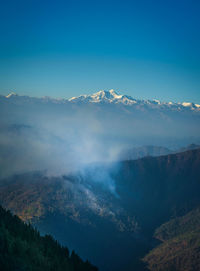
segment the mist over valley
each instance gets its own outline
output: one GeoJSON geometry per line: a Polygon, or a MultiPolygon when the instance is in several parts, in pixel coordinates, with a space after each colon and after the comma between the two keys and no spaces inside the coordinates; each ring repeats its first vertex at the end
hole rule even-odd
{"type": "MultiPolygon", "coordinates": [[[[200,157],[200,112],[198,104],[170,103],[155,101],[136,100],[129,96],[118,94],[112,90],[98,92],[92,95],[84,95],[77,98],[68,99],[36,98],[12,94],[0,97],[0,111],[1,115],[0,124],[1,131],[0,140],[0,204],[11,211],[24,221],[36,226],[42,234],[50,234],[62,244],[77,252],[84,260],[88,259],[102,271],[113,270],[156,270],[155,266],[159,265],[160,270],[168,270],[182,266],[181,258],[178,262],[169,259],[167,264],[161,261],[157,263],[150,252],[155,246],[161,258],[163,251],[159,246],[161,242],[155,239],[154,232],[164,223],[177,217],[182,217],[199,208],[200,173],[199,169],[200,157]]],[[[189,267],[194,258],[190,258],[187,263],[189,267]]],[[[199,270],[196,267],[190,270],[199,270]]]]}

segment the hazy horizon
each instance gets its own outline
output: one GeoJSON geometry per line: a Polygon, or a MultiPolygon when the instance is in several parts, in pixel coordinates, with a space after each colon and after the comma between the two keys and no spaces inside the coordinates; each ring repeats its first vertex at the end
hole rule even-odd
{"type": "Polygon", "coordinates": [[[135,96],[131,95],[129,95],[124,91],[112,89],[96,89],[98,90],[90,91],[86,91],[76,96],[64,96],[46,95],[45,96],[39,95],[30,95],[21,93],[14,90],[11,90],[6,93],[0,94],[1,95],[6,97],[10,95],[25,96],[27,96],[31,98],[45,98],[60,99],[64,99],[68,100],[72,98],[81,96],[85,95],[89,96],[97,93],[101,91],[108,92],[112,90],[114,90],[114,92],[120,95],[123,95],[132,97],[134,99],[142,101],[143,100],[155,101],[159,101],[165,103],[171,102],[174,103],[188,103],[199,104],[195,101],[187,100],[165,100],[160,100],[155,98],[149,99],[148,99],[144,97],[136,98],[135,96]]]}

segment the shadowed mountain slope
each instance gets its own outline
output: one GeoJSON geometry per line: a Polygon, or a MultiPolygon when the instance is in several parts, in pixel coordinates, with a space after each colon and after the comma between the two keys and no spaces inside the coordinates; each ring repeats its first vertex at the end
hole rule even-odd
{"type": "Polygon", "coordinates": [[[148,263],[148,268],[153,271],[179,270],[196,271],[200,270],[200,210],[199,208],[190,212],[184,216],[173,219],[159,227],[155,232],[155,238],[156,238],[162,241],[162,244],[153,249],[148,255],[144,257],[144,261],[148,263]]]}
{"type": "Polygon", "coordinates": [[[98,269],[90,264],[88,261],[84,262],[73,250],[70,256],[69,250],[65,247],[63,247],[49,235],[41,237],[38,231],[34,229],[31,225],[27,225],[22,222],[17,216],[13,216],[9,211],[7,211],[0,206],[0,269],[3,271],[12,271],[16,270],[23,271],[43,271],[47,270],[70,271],[97,271],[98,269]]]}
{"type": "Polygon", "coordinates": [[[25,220],[30,221],[39,228],[41,232],[51,234],[64,244],[68,244],[70,248],[75,248],[79,255],[89,259],[103,270],[146,270],[140,259],[155,246],[154,230],[174,217],[186,215],[187,213],[200,205],[199,193],[200,189],[200,149],[190,151],[158,157],[148,157],[132,161],[124,161],[119,163],[99,164],[90,164],[82,171],[70,176],[54,177],[47,177],[42,173],[32,173],[10,177],[1,181],[0,190],[1,203],[25,220]],[[87,242],[87,248],[83,245],[87,242]]]}

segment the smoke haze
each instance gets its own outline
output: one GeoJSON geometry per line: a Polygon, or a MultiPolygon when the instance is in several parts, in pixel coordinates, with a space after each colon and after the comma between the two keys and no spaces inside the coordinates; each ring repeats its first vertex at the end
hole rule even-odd
{"type": "Polygon", "coordinates": [[[0,112],[1,116],[0,123],[0,154],[1,178],[9,175],[31,171],[44,171],[49,175],[59,175],[68,174],[82,169],[88,164],[96,162],[116,161],[121,150],[129,147],[147,145],[145,144],[158,145],[175,148],[186,144],[199,142],[200,128],[200,113],[189,110],[181,111],[176,111],[168,109],[158,108],[137,107],[114,104],[94,104],[90,103],[84,104],[77,104],[66,101],[65,103],[57,103],[49,99],[39,99],[20,96],[16,96],[8,98],[1,96],[0,103],[0,112]]]}

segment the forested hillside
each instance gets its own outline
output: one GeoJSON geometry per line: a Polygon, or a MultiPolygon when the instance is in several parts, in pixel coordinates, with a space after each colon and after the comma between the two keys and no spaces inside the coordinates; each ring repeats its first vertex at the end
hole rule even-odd
{"type": "MultiPolygon", "coordinates": [[[[85,171],[77,172],[73,175],[59,176],[47,176],[42,172],[34,172],[15,175],[1,180],[0,187],[0,204],[17,215],[24,221],[32,223],[42,233],[52,235],[63,245],[75,250],[83,259],[88,259],[103,271],[113,270],[118,271],[124,270],[129,271],[143,271],[147,269],[141,259],[159,244],[154,237],[155,230],[173,218],[183,217],[200,206],[200,199],[199,195],[200,187],[200,149],[157,157],[148,157],[137,160],[106,164],[100,163],[89,164],[85,171]]],[[[186,265],[191,268],[194,261],[193,256],[199,257],[198,239],[191,237],[195,230],[195,236],[199,236],[191,219],[188,223],[189,229],[180,235],[177,230],[183,229],[183,224],[172,224],[170,232],[175,232],[176,236],[183,241],[176,243],[171,235],[156,251],[156,256],[148,259],[149,268],[155,265],[164,268],[151,270],[168,270],[160,259],[169,260],[169,267],[173,263],[168,257],[172,250],[172,256],[175,256],[177,251],[181,256],[176,258],[178,262],[174,270],[185,270],[181,267],[186,265]],[[186,264],[184,255],[191,255],[186,264]],[[164,251],[165,258],[161,253],[164,251]]],[[[199,226],[199,219],[195,225],[199,226]]],[[[158,239],[163,241],[162,237],[158,239]]]]}
{"type": "Polygon", "coordinates": [[[53,270],[60,271],[97,271],[98,269],[90,264],[88,261],[84,262],[73,250],[71,254],[67,248],[62,246],[56,241],[50,235],[40,236],[39,232],[30,225],[28,225],[21,221],[17,216],[13,216],[9,211],[7,211],[0,206],[0,269],[3,271],[46,271],[44,270],[53,271],[53,270]]]}
{"type": "Polygon", "coordinates": [[[155,232],[155,238],[156,238],[162,241],[162,243],[151,251],[143,260],[148,263],[148,268],[153,271],[179,270],[196,271],[200,271],[200,210],[199,208],[190,212],[184,216],[173,219],[166,223],[160,226],[155,232]]]}

